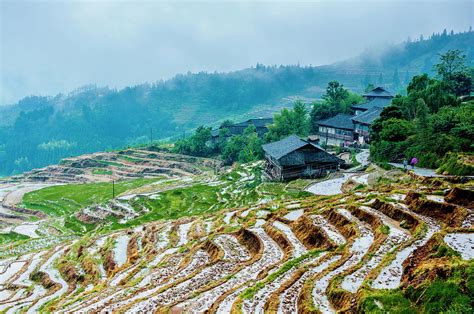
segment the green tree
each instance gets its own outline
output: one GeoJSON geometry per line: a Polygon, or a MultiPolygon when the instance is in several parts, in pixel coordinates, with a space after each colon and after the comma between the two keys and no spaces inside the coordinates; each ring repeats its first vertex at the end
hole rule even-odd
{"type": "Polygon", "coordinates": [[[461,52],[463,51],[455,49],[457,50],[450,50],[445,53],[440,55],[440,62],[434,66],[436,70],[439,77],[450,86],[454,94],[458,96],[467,95],[471,92],[472,86],[472,77],[470,73],[470,69],[466,65],[465,60],[467,56],[461,52]]]}
{"type": "Polygon", "coordinates": [[[243,135],[245,143],[239,154],[239,159],[238,157],[239,162],[245,163],[254,161],[262,158],[263,154],[262,145],[262,140],[259,138],[254,125],[249,125],[244,131],[243,135]]]}
{"type": "Polygon", "coordinates": [[[440,55],[440,62],[434,66],[438,74],[443,80],[447,81],[451,80],[452,76],[459,73],[465,73],[469,70],[465,64],[466,55],[460,50],[456,49],[457,50],[449,50],[445,53],[440,55]]]}
{"type": "Polygon", "coordinates": [[[178,153],[194,155],[195,156],[202,156],[204,157],[209,156],[213,153],[213,149],[210,142],[212,137],[211,132],[211,127],[199,126],[193,135],[187,138],[181,139],[176,142],[174,146],[174,151],[178,153]]]}
{"type": "Polygon", "coordinates": [[[345,89],[342,84],[336,81],[330,81],[326,89],[326,93],[323,97],[323,102],[314,102],[310,113],[309,126],[309,132],[317,132],[317,122],[320,120],[329,118],[341,113],[350,113],[351,109],[350,110],[351,105],[363,102],[365,98],[355,93],[353,93],[345,89]]]}
{"type": "Polygon", "coordinates": [[[341,105],[343,101],[348,95],[348,91],[344,87],[344,86],[337,81],[330,81],[326,89],[326,93],[327,94],[323,95],[323,99],[329,104],[333,106],[338,110],[339,110],[341,105]]]}
{"type": "Polygon", "coordinates": [[[243,163],[251,162],[262,158],[263,154],[262,145],[262,140],[259,138],[254,125],[249,125],[244,131],[242,135],[232,136],[227,142],[224,147],[222,151],[222,157],[226,164],[230,164],[236,161],[243,163]]]}
{"type": "Polygon", "coordinates": [[[294,105],[293,109],[289,110],[285,108],[281,110],[281,112],[274,115],[274,120],[272,125],[269,125],[269,130],[265,137],[266,141],[275,141],[290,135],[295,134],[300,136],[304,136],[308,135],[309,129],[309,120],[308,113],[306,107],[303,102],[297,100],[294,105]]]}
{"type": "Polygon", "coordinates": [[[427,143],[430,133],[428,121],[429,111],[428,107],[423,99],[422,100],[421,98],[416,101],[416,105],[417,109],[415,123],[416,121],[416,129],[418,136],[418,141],[421,143],[427,143]]]}

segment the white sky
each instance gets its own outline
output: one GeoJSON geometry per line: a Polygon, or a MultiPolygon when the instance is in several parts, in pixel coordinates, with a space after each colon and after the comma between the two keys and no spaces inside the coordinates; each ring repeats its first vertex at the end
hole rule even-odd
{"type": "Polygon", "coordinates": [[[254,66],[257,62],[269,65],[282,64],[323,65],[357,55],[365,49],[403,41],[409,36],[415,38],[444,30],[466,31],[474,21],[473,0],[433,0],[429,1],[383,0],[308,1],[304,2],[290,1],[210,1],[206,2],[188,1],[44,1],[0,0],[0,104],[11,104],[28,95],[53,95],[61,92],[66,93],[87,83],[120,88],[127,86],[169,78],[178,73],[205,71],[228,71],[254,66]]]}

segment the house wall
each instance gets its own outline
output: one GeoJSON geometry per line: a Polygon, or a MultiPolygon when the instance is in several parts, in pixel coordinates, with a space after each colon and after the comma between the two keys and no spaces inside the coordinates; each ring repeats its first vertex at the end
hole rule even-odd
{"type": "Polygon", "coordinates": [[[350,145],[354,140],[354,132],[352,131],[342,129],[327,128],[319,125],[319,130],[318,134],[320,139],[320,143],[329,145],[334,146],[340,146],[341,144],[345,144],[350,145]],[[329,132],[330,129],[334,131],[329,132]],[[328,130],[328,132],[325,131],[328,130]]]}
{"type": "Polygon", "coordinates": [[[358,139],[359,143],[364,144],[368,143],[369,141],[369,126],[364,124],[359,123],[355,123],[355,133],[359,134],[358,135],[358,139]]]}
{"type": "Polygon", "coordinates": [[[329,172],[336,172],[339,168],[339,164],[334,161],[333,162],[321,163],[309,163],[305,165],[293,167],[283,167],[281,174],[281,179],[286,180],[298,178],[311,178],[320,177],[325,175],[329,172]]]}
{"type": "Polygon", "coordinates": [[[324,175],[328,172],[336,171],[339,167],[339,161],[333,156],[323,150],[318,149],[313,146],[308,145],[292,152],[278,160],[274,160],[270,155],[266,154],[265,156],[266,162],[265,167],[265,171],[269,177],[275,180],[286,180],[298,178],[319,177],[324,175]]]}

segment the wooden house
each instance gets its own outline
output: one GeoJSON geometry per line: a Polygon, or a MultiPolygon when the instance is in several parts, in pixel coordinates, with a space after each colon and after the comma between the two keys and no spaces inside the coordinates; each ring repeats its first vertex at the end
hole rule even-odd
{"type": "Polygon", "coordinates": [[[253,118],[255,119],[250,119],[246,121],[229,125],[224,127],[219,127],[219,129],[215,129],[210,132],[214,141],[219,137],[219,131],[224,128],[228,130],[227,137],[230,137],[236,135],[241,135],[248,126],[254,125],[257,133],[261,139],[268,131],[268,125],[273,123],[273,118],[253,118]]]}
{"type": "Polygon", "coordinates": [[[346,146],[354,143],[354,125],[352,119],[353,115],[345,114],[340,113],[333,117],[326,119],[318,121],[318,132],[320,144],[339,146],[342,142],[346,146]]]}
{"type": "Polygon", "coordinates": [[[344,161],[337,157],[327,152],[319,146],[308,141],[303,140],[294,134],[279,141],[266,144],[262,146],[265,154],[265,172],[271,179],[278,180],[287,180],[299,178],[311,178],[323,176],[328,172],[337,171],[344,161]]]}
{"type": "Polygon", "coordinates": [[[370,142],[369,135],[370,126],[374,120],[378,118],[383,108],[389,106],[394,96],[383,87],[377,87],[363,95],[366,99],[365,103],[351,105],[354,115],[340,114],[330,118],[318,121],[318,134],[320,143],[337,146],[338,145],[347,146],[356,142],[363,144],[370,142]]]}

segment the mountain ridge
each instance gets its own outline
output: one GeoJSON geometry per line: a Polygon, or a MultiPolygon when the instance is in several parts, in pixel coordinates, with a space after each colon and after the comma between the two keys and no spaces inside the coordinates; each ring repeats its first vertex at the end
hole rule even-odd
{"type": "Polygon", "coordinates": [[[106,87],[87,86],[76,90],[67,95],[60,94],[52,97],[29,96],[23,99],[15,106],[0,107],[0,173],[8,175],[57,162],[60,158],[96,151],[121,148],[130,145],[142,144],[154,139],[179,137],[189,130],[203,124],[214,125],[227,118],[238,120],[257,115],[270,115],[291,103],[291,99],[302,97],[313,99],[321,97],[328,82],[336,79],[353,91],[361,92],[369,82],[390,87],[394,92],[403,91],[411,76],[432,68],[439,52],[454,48],[464,50],[469,64],[474,60],[474,55],[470,43],[474,41],[473,31],[453,35],[437,34],[426,40],[402,44],[390,49],[378,58],[363,56],[331,65],[314,67],[290,66],[265,66],[258,64],[254,67],[226,73],[197,73],[179,74],[169,80],[142,84],[117,90],[106,87]]]}

